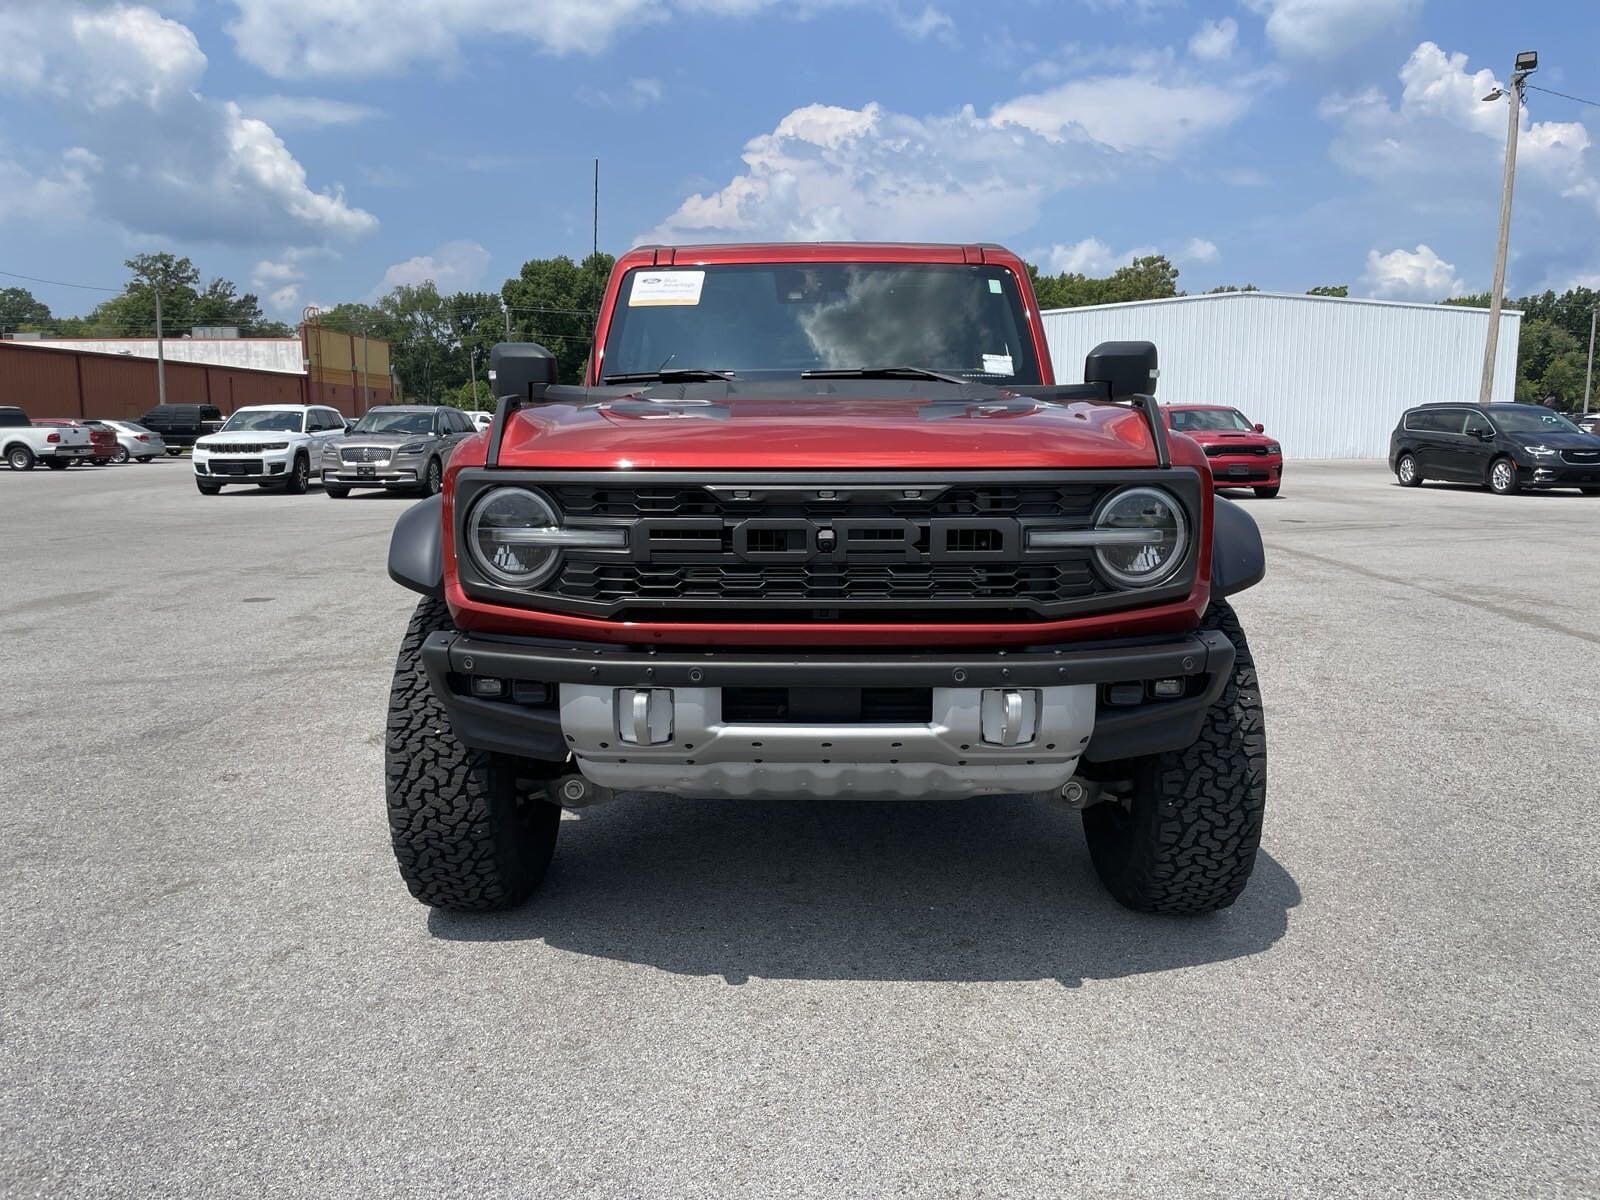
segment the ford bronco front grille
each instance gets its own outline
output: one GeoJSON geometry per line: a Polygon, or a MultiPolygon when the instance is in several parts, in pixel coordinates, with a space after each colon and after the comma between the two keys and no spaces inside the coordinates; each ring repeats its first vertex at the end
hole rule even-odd
{"type": "MultiPolygon", "coordinates": [[[[621,472],[599,479],[574,473],[467,469],[458,481],[456,520],[464,520],[480,490],[500,483],[535,488],[548,496],[569,528],[621,528],[627,535],[621,547],[565,549],[553,574],[515,602],[582,615],[634,621],[1036,621],[1129,602],[1096,566],[1092,547],[1031,546],[1029,529],[1089,528],[1103,499],[1121,486],[1159,482],[1179,495],[1198,528],[1198,476],[1193,471],[1129,472],[888,472],[782,473],[760,478],[680,472],[621,472]]],[[[502,600],[508,596],[462,559],[458,564],[468,591],[502,600]]],[[[1173,582],[1140,595],[1147,602],[1187,593],[1194,555],[1173,582]]]]}

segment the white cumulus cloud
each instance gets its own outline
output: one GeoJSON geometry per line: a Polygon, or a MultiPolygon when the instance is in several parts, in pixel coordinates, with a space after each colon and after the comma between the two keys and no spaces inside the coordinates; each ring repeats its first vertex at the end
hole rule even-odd
{"type": "Polygon", "coordinates": [[[77,133],[84,154],[69,182],[87,196],[87,210],[136,234],[158,234],[183,240],[246,244],[270,239],[303,242],[364,233],[377,225],[372,215],[347,203],[339,190],[312,188],[304,169],[268,123],[245,114],[236,103],[207,98],[198,91],[207,63],[190,29],[144,5],[17,0],[0,10],[1,89],[47,98],[77,133]]]}
{"type": "Polygon", "coordinates": [[[1197,58],[1208,61],[1219,61],[1231,57],[1237,45],[1238,29],[1237,21],[1231,17],[1225,17],[1218,20],[1203,19],[1200,27],[1191,37],[1188,44],[1190,54],[1197,58]]]}
{"type": "Polygon", "coordinates": [[[1421,14],[1424,0],[1243,0],[1247,7],[1264,16],[1267,37],[1280,54],[1292,58],[1312,60],[1332,60],[1343,56],[1382,34],[1403,30],[1421,14]]]}
{"type": "Polygon", "coordinates": [[[266,95],[239,99],[238,104],[246,115],[264,121],[276,129],[297,129],[355,124],[382,116],[380,110],[364,104],[311,96],[266,95]]]}
{"type": "Polygon", "coordinates": [[[1006,236],[1034,225],[1045,199],[1068,188],[1110,180],[1158,159],[1172,159],[1244,114],[1249,96],[1177,77],[1167,81],[1139,74],[1079,80],[1000,104],[983,116],[969,104],[952,112],[923,116],[896,112],[876,102],[857,108],[813,103],[793,110],[743,147],[744,169],[720,188],[692,195],[639,241],[869,238],[942,240],[1006,236]]]}
{"type": "Polygon", "coordinates": [[[1435,301],[1462,294],[1466,289],[1453,264],[1444,260],[1426,244],[1418,244],[1414,250],[1396,249],[1382,254],[1376,248],[1368,252],[1366,271],[1363,277],[1370,295],[1382,298],[1435,301]]]}
{"type": "Polygon", "coordinates": [[[441,245],[428,254],[416,256],[388,267],[372,295],[377,296],[403,285],[418,285],[431,280],[441,293],[469,290],[479,285],[490,262],[490,254],[482,245],[471,241],[453,241],[441,245]]]}

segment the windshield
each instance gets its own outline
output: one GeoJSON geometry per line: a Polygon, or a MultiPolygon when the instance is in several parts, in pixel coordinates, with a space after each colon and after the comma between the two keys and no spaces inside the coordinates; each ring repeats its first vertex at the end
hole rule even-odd
{"type": "Polygon", "coordinates": [[[393,411],[371,410],[360,419],[352,432],[357,433],[382,433],[425,434],[431,432],[433,415],[430,410],[407,410],[393,411]]]}
{"type": "Polygon", "coordinates": [[[232,415],[222,427],[221,432],[248,431],[302,433],[303,412],[288,410],[240,410],[232,415]]]}
{"type": "Polygon", "coordinates": [[[1253,426],[1238,410],[1224,409],[1173,411],[1168,412],[1170,428],[1180,432],[1204,430],[1253,431],[1253,426]]]}
{"type": "Polygon", "coordinates": [[[805,371],[894,367],[917,367],[994,383],[1039,383],[1041,378],[1019,289],[1010,272],[999,266],[825,263],[716,265],[690,270],[641,268],[629,271],[621,285],[604,348],[603,376],[693,368],[733,372],[740,376],[796,376],[805,371]]]}
{"type": "Polygon", "coordinates": [[[1489,409],[1494,424],[1503,432],[1534,433],[1546,433],[1554,431],[1569,432],[1582,432],[1576,425],[1554,411],[1534,408],[1508,408],[1501,410],[1489,409]]]}

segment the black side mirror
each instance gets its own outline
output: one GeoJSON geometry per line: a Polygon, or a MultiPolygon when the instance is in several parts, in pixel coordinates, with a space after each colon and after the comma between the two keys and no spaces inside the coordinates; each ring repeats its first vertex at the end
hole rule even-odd
{"type": "Polygon", "coordinates": [[[1084,382],[1108,385],[1113,398],[1154,394],[1159,371],[1156,346],[1148,341],[1115,341],[1098,344],[1085,358],[1084,382]]]}
{"type": "Polygon", "coordinates": [[[535,343],[498,343],[490,352],[489,381],[494,395],[498,398],[509,396],[524,401],[533,399],[557,381],[557,363],[550,351],[535,343]]]}

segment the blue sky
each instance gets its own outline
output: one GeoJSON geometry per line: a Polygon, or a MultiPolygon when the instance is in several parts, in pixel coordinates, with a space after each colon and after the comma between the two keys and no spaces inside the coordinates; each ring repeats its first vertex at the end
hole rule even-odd
{"type": "MultiPolygon", "coordinates": [[[[130,253],[169,247],[261,294],[272,314],[293,319],[304,304],[368,298],[392,284],[434,278],[443,289],[495,288],[527,258],[589,250],[592,159],[601,158],[600,246],[615,253],[644,238],[677,242],[830,237],[1001,241],[1047,267],[1105,273],[1137,251],[1162,251],[1178,262],[1189,291],[1230,282],[1287,290],[1347,282],[1355,294],[1430,299],[1489,286],[1507,107],[1479,100],[1524,47],[1541,51],[1537,85],[1600,100],[1600,3],[1584,0],[1008,0],[325,0],[0,0],[0,270],[63,281],[119,285],[130,253]]],[[[1509,291],[1600,282],[1600,109],[1533,91],[1524,121],[1509,291]]],[[[58,313],[86,311],[98,294],[28,283],[58,313]]]]}

